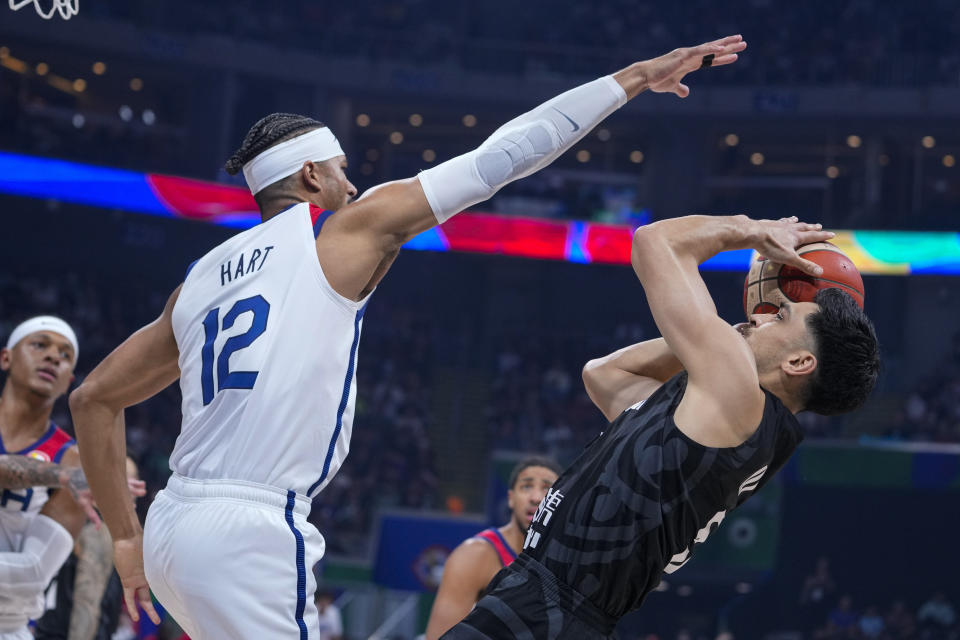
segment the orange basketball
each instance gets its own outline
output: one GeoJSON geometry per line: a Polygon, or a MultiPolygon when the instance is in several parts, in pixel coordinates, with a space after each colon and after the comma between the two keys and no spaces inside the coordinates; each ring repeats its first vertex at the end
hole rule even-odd
{"type": "Polygon", "coordinates": [[[803,245],[798,251],[800,255],[822,267],[824,272],[818,277],[811,276],[794,267],[773,262],[762,257],[752,263],[744,285],[744,309],[747,315],[758,313],[775,313],[783,302],[812,302],[818,291],[828,288],[838,288],[851,295],[862,309],[864,302],[864,288],[861,276],[855,265],[838,247],[826,242],[803,245]]]}

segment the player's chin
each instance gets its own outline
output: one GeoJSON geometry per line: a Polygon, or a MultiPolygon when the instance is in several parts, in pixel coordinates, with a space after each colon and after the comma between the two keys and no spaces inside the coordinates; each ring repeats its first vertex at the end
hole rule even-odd
{"type": "Polygon", "coordinates": [[[32,380],[29,389],[35,394],[44,397],[50,397],[58,394],[58,382],[55,380],[48,380],[42,377],[38,377],[32,380]]]}

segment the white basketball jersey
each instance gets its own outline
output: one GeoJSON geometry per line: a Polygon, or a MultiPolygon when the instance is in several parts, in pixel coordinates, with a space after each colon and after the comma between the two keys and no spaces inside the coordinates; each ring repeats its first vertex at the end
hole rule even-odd
{"type": "MultiPolygon", "coordinates": [[[[18,552],[22,550],[24,534],[29,525],[49,499],[50,492],[47,487],[35,487],[27,489],[0,489],[0,552],[18,552]]],[[[33,595],[22,594],[16,597],[6,595],[0,598],[0,636],[15,630],[23,631],[28,621],[42,615],[44,608],[43,587],[39,587],[33,595]]],[[[45,433],[34,443],[20,451],[8,452],[0,438],[0,454],[16,454],[43,461],[59,463],[67,450],[75,444],[75,440],[51,422],[45,433]]],[[[4,586],[0,583],[0,595],[4,586]]]]}
{"type": "Polygon", "coordinates": [[[366,300],[355,302],[338,295],[324,277],[316,252],[315,237],[329,213],[303,202],[219,245],[191,266],[173,310],[172,324],[179,351],[182,398],[182,428],[169,462],[172,470],[189,478],[248,481],[312,496],[325,486],[336,473],[348,453],[354,411],[357,352],[366,300]]]}

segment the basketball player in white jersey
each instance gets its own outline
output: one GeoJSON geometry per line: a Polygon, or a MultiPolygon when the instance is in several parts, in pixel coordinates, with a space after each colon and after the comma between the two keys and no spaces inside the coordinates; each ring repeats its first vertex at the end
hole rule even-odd
{"type": "Polygon", "coordinates": [[[8,376],[0,397],[0,466],[0,640],[33,638],[26,625],[43,612],[43,591],[68,556],[87,517],[100,522],[91,506],[85,480],[79,469],[80,459],[73,439],[51,421],[50,417],[55,401],[66,392],[72,379],[78,348],[74,332],[64,320],[49,316],[40,316],[23,322],[14,329],[0,355],[0,368],[8,376]],[[56,486],[68,489],[51,492],[56,486]]]}
{"type": "Polygon", "coordinates": [[[84,468],[114,542],[115,562],[132,616],[136,617],[134,598],[154,617],[147,585],[192,638],[316,638],[317,614],[312,598],[316,585],[310,569],[324,553],[323,537],[307,520],[311,498],[329,482],[347,455],[354,409],[357,349],[366,303],[405,241],[496,193],[500,187],[546,166],[620,106],[646,89],[685,96],[690,92],[681,78],[702,66],[731,64],[746,45],[738,35],[641,62],[566,92],[501,127],[477,149],[421,173],[418,177],[381,185],[351,204],[356,191],[344,174],[346,159],[331,131],[315,120],[286,114],[271,115],[254,125],[227,169],[241,168],[261,210],[263,223],[228,240],[195,262],[157,320],[135,333],[97,367],[70,397],[84,468]],[[170,459],[173,476],[150,508],[143,532],[129,500],[125,498],[123,410],[159,392],[179,377],[183,398],[181,431],[170,459]]]}

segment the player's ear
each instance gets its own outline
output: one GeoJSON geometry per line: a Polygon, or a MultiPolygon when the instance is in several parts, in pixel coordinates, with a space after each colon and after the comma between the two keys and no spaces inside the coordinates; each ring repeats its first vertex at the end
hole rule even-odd
{"type": "Polygon", "coordinates": [[[322,170],[319,163],[307,161],[301,169],[301,176],[304,184],[310,193],[321,192],[323,183],[322,174],[322,170]]]}
{"type": "Polygon", "coordinates": [[[515,503],[514,491],[511,489],[512,490],[508,490],[508,506],[511,511],[514,509],[515,503]]]}
{"type": "Polygon", "coordinates": [[[0,370],[4,371],[8,371],[10,367],[11,361],[11,355],[10,350],[6,348],[2,348],[0,351],[0,370]]]}
{"type": "Polygon", "coordinates": [[[815,370],[817,366],[817,360],[815,355],[809,350],[803,349],[789,352],[781,363],[781,369],[788,375],[799,376],[812,374],[815,370]]]}

